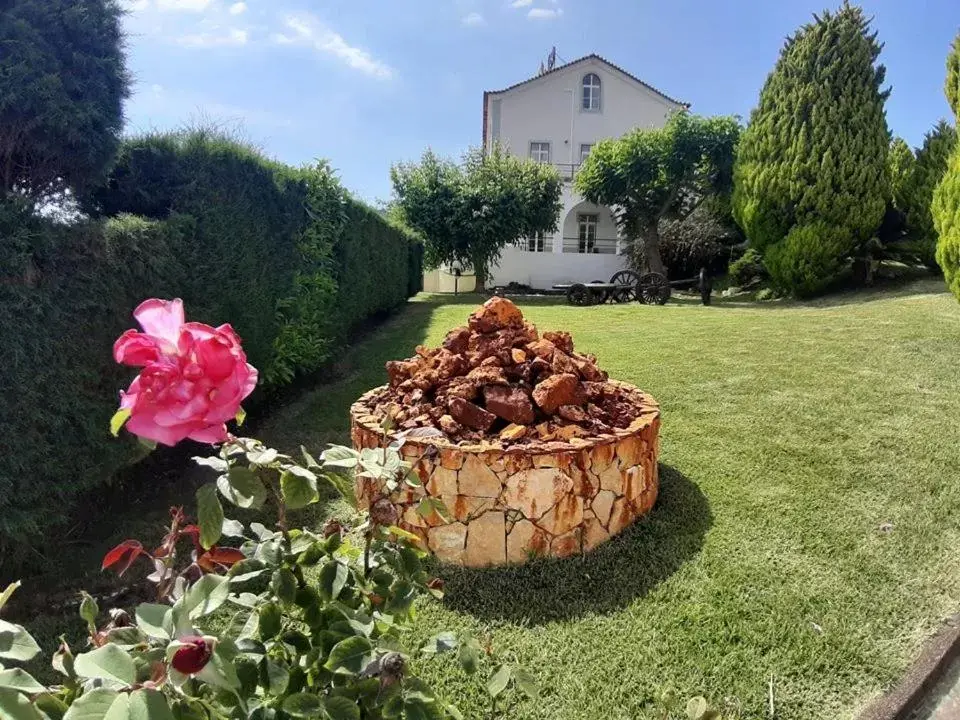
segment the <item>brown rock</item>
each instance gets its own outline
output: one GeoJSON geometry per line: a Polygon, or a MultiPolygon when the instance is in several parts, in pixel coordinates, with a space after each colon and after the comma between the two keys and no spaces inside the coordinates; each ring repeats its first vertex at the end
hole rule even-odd
{"type": "Polygon", "coordinates": [[[502,500],[507,507],[520,510],[526,518],[533,520],[539,519],[562,498],[571,492],[574,484],[571,478],[557,469],[546,468],[523,470],[508,477],[505,483],[506,489],[502,500]]]}
{"type": "Polygon", "coordinates": [[[523,317],[521,312],[514,303],[505,298],[494,296],[487,301],[469,317],[468,324],[471,330],[482,333],[489,333],[510,326],[523,326],[523,317]]]}
{"type": "Polygon", "coordinates": [[[619,533],[634,520],[635,516],[630,503],[627,499],[621,497],[614,502],[608,526],[609,533],[612,535],[619,533]]]}
{"type": "Polygon", "coordinates": [[[595,402],[603,398],[604,392],[604,385],[602,382],[588,381],[583,382],[583,386],[588,398],[591,402],[595,402]]]}
{"type": "Polygon", "coordinates": [[[495,498],[499,496],[503,488],[503,484],[490,467],[479,457],[473,454],[468,454],[459,472],[458,486],[459,494],[478,497],[495,498]]]}
{"type": "Polygon", "coordinates": [[[464,564],[470,567],[482,567],[490,565],[503,565],[506,561],[506,534],[504,512],[489,511],[469,522],[464,559],[464,564]]]}
{"type": "Polygon", "coordinates": [[[537,405],[547,413],[552,414],[558,410],[561,405],[583,405],[586,401],[586,395],[576,375],[570,374],[560,374],[549,377],[538,383],[533,392],[533,398],[537,405]]]}
{"type": "Polygon", "coordinates": [[[504,373],[502,368],[493,366],[482,366],[473,369],[466,375],[467,379],[471,380],[481,385],[507,385],[508,381],[504,373]]]}
{"type": "Polygon", "coordinates": [[[498,367],[498,368],[503,366],[503,362],[498,355],[493,355],[483,359],[480,364],[481,367],[498,367]]]}
{"type": "Polygon", "coordinates": [[[426,391],[431,390],[439,384],[440,380],[439,374],[436,370],[428,369],[419,372],[411,379],[415,387],[426,391]]]}
{"type": "Polygon", "coordinates": [[[464,354],[468,348],[470,336],[470,332],[469,328],[461,326],[450,331],[446,336],[441,346],[450,352],[457,354],[464,354]]]}
{"type": "Polygon", "coordinates": [[[527,351],[537,357],[547,362],[551,361],[556,350],[556,346],[548,340],[541,339],[536,341],[528,343],[526,346],[527,351]]]}
{"type": "Polygon", "coordinates": [[[449,411],[454,420],[468,427],[485,432],[490,429],[496,418],[494,414],[470,402],[458,397],[455,397],[450,400],[449,407],[449,411]]]}
{"type": "Polygon", "coordinates": [[[557,414],[562,418],[571,422],[585,422],[589,420],[589,416],[587,414],[581,407],[574,405],[563,405],[558,408],[557,414]]]}
{"type": "Polygon", "coordinates": [[[453,353],[443,348],[431,361],[434,365],[439,378],[443,380],[466,374],[470,368],[467,359],[462,355],[453,353]]]}
{"type": "Polygon", "coordinates": [[[610,538],[607,531],[596,518],[588,518],[585,522],[583,528],[583,550],[586,551],[592,549],[603,542],[610,538]]]}
{"type": "Polygon", "coordinates": [[[597,367],[595,363],[582,356],[573,353],[571,360],[581,377],[586,381],[602,383],[608,379],[608,375],[597,367]]]}
{"type": "Polygon", "coordinates": [[[458,521],[466,523],[470,522],[475,518],[492,509],[494,504],[494,499],[486,497],[474,497],[461,495],[455,496],[445,496],[440,498],[452,516],[458,521]]]}
{"type": "Polygon", "coordinates": [[[512,348],[510,352],[511,352],[511,358],[514,364],[520,364],[525,362],[527,358],[527,354],[524,350],[517,348],[512,348]]]}
{"type": "Polygon", "coordinates": [[[537,521],[537,525],[553,535],[562,535],[579,526],[583,521],[583,498],[573,494],[568,494],[564,496],[537,521]]]}
{"type": "Polygon", "coordinates": [[[558,349],[554,353],[551,363],[551,367],[554,373],[563,374],[563,373],[577,375],[578,373],[577,367],[572,359],[565,353],[558,349]]]}
{"type": "Polygon", "coordinates": [[[441,448],[439,452],[440,460],[440,465],[445,468],[452,470],[458,470],[463,466],[465,454],[454,448],[441,448]]]}
{"type": "Polygon", "coordinates": [[[386,363],[386,369],[391,387],[396,387],[409,378],[419,367],[418,362],[408,361],[390,361],[386,363]]]}
{"type": "Polygon", "coordinates": [[[569,354],[573,352],[574,347],[572,337],[569,332],[561,331],[548,331],[543,333],[543,338],[550,341],[565,353],[569,354]]]}
{"type": "Polygon", "coordinates": [[[634,435],[623,439],[617,445],[616,452],[623,467],[627,468],[638,464],[642,461],[644,453],[644,443],[641,437],[634,435]]]}
{"type": "Polygon", "coordinates": [[[592,501],[591,505],[591,509],[598,520],[605,528],[609,521],[614,501],[616,497],[613,492],[606,490],[601,490],[592,501]]]}
{"type": "Polygon", "coordinates": [[[467,534],[467,526],[458,522],[431,528],[427,531],[428,543],[431,550],[441,562],[462,564],[467,534]]]}
{"type": "Polygon", "coordinates": [[[562,558],[571,556],[581,551],[581,528],[578,527],[565,534],[554,538],[550,546],[551,555],[562,558]]]}
{"type": "Polygon", "coordinates": [[[462,426],[458,423],[449,415],[442,415],[439,421],[440,429],[449,436],[454,436],[459,434],[462,430],[462,426]]]}
{"type": "Polygon", "coordinates": [[[577,425],[567,425],[557,428],[555,434],[555,438],[561,440],[568,441],[574,438],[579,437],[583,438],[589,436],[589,432],[583,428],[577,425]]]}
{"type": "Polygon", "coordinates": [[[442,395],[448,398],[459,397],[465,400],[472,400],[478,396],[479,392],[479,386],[477,382],[465,377],[457,377],[451,379],[449,382],[439,388],[437,392],[438,397],[442,395]]]}
{"type": "Polygon", "coordinates": [[[499,433],[499,437],[501,440],[512,441],[518,440],[524,437],[527,433],[528,427],[524,425],[510,424],[499,433]]]}
{"type": "Polygon", "coordinates": [[[449,495],[454,496],[458,494],[457,471],[441,466],[435,467],[426,487],[428,493],[433,496],[440,496],[449,495]]]}
{"type": "Polygon", "coordinates": [[[424,345],[420,344],[415,347],[415,353],[419,356],[425,359],[430,359],[439,352],[440,348],[430,348],[424,345]]]}
{"type": "Polygon", "coordinates": [[[511,423],[526,425],[533,423],[534,419],[534,409],[529,395],[521,388],[502,385],[488,385],[483,388],[484,402],[486,409],[501,418],[511,423]]]}
{"type": "Polygon", "coordinates": [[[617,462],[612,462],[598,473],[601,487],[604,490],[608,490],[617,495],[622,495],[624,492],[622,475],[617,462]]]}
{"type": "MultiPolygon", "coordinates": [[[[520,519],[514,525],[507,536],[506,545],[507,561],[511,563],[525,563],[534,553],[537,544],[534,540],[536,534],[544,535],[531,521],[524,519],[520,519]]],[[[545,538],[541,537],[540,544],[546,546],[545,538]]]]}

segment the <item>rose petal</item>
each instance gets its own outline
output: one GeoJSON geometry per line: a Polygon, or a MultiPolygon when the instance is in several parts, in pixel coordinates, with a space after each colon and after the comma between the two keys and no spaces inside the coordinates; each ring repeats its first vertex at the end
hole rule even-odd
{"type": "Polygon", "coordinates": [[[221,424],[217,425],[211,425],[198,429],[192,431],[187,437],[198,442],[214,444],[225,442],[227,439],[227,430],[225,425],[221,424]]]}
{"type": "Polygon", "coordinates": [[[115,361],[119,363],[134,366],[143,366],[158,359],[161,353],[160,344],[152,337],[134,330],[128,330],[115,342],[113,350],[115,361]]]}
{"type": "Polygon", "coordinates": [[[133,314],[143,329],[145,333],[157,339],[168,353],[175,353],[180,334],[180,330],[184,323],[184,312],[182,300],[176,299],[170,301],[153,298],[145,301],[138,306],[133,314]]]}

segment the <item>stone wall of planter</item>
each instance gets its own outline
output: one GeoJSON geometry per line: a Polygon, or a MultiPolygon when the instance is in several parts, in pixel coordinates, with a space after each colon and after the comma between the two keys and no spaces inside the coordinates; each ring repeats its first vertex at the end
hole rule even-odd
{"type": "MultiPolygon", "coordinates": [[[[592,438],[573,438],[568,442],[535,442],[505,447],[495,440],[473,445],[455,445],[441,437],[407,438],[401,451],[420,479],[421,487],[404,487],[389,496],[399,515],[399,526],[419,536],[425,546],[442,561],[476,567],[524,562],[535,556],[564,557],[589,550],[618,533],[653,507],[657,496],[660,411],[655,399],[628,385],[639,399],[639,414],[630,427],[592,438]],[[440,499],[449,513],[450,523],[434,512],[424,518],[417,509],[425,495],[440,499]]],[[[383,433],[367,402],[373,391],[361,397],[351,408],[352,439],[355,449],[382,447],[383,433]]],[[[362,508],[386,494],[381,483],[358,477],[355,491],[362,508]]]]}

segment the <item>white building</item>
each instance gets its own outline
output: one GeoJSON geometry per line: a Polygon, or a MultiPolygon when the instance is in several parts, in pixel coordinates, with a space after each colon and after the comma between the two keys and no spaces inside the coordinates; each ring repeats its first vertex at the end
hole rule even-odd
{"type": "Polygon", "coordinates": [[[618,137],[637,127],[661,128],[672,113],[687,107],[601,57],[591,54],[499,91],[485,91],[483,103],[483,146],[488,149],[497,140],[515,154],[555,165],[564,179],[559,230],[551,236],[527,239],[519,247],[507,247],[487,283],[489,287],[515,282],[546,290],[557,283],[604,281],[626,266],[611,209],[585,202],[573,189],[572,179],[593,145],[601,139],[618,137]]]}

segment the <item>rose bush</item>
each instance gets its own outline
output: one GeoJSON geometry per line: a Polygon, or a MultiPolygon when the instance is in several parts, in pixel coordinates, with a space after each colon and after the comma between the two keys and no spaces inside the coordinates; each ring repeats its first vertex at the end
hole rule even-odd
{"type": "MultiPolygon", "coordinates": [[[[361,452],[333,445],[316,459],[304,450],[302,462],[251,439],[229,435],[224,424],[235,415],[257,380],[231,328],[185,323],[181,301],[147,300],[134,313],[144,332],[127,331],[114,347],[116,361],[144,369],[123,396],[120,418],[110,423],[116,432],[121,424],[145,439],[170,444],[187,437],[221,443],[213,456],[194,459],[215,473],[216,480],[198,489],[196,523],[179,508],[172,508],[169,530],[152,552],[137,540],[126,540],[105,554],[102,568],[127,573],[139,559],[148,564],[157,601],[139,604],[132,612],[110,609],[105,624],[96,600],[84,593],[79,612],[88,627],[89,649],[76,654],[64,641],[51,660],[63,683],[47,688],[20,667],[3,667],[32,660],[41,650],[24,627],[0,619],[0,718],[19,720],[287,720],[294,717],[333,720],[462,718],[458,710],[415,677],[403,640],[419,594],[442,596],[442,581],[428,577],[417,537],[391,525],[396,515],[357,516],[350,524],[332,519],[321,532],[290,527],[289,512],[320,502],[319,483],[325,482],[351,500],[352,475],[384,479],[388,493],[420,482],[399,451],[405,441],[402,432],[382,447],[361,452]],[[276,509],[275,528],[254,521],[246,526],[225,516],[221,499],[244,509],[276,509]]],[[[503,717],[496,703],[506,703],[505,714],[522,698],[538,694],[531,675],[511,663],[495,662],[489,642],[440,632],[418,649],[425,656],[454,651],[469,676],[485,669],[492,717],[503,717]]],[[[16,582],[0,593],[0,610],[20,584],[16,582]]]]}
{"type": "Polygon", "coordinates": [[[144,332],[126,331],[114,344],[114,358],[118,363],[143,368],[126,391],[121,393],[121,406],[115,421],[115,430],[124,423],[129,431],[147,440],[172,446],[187,438],[200,442],[219,443],[227,439],[226,423],[241,413],[241,403],[256,387],[258,373],[246,360],[239,338],[228,323],[215,328],[201,323],[185,322],[183,301],[151,299],[142,303],[133,313],[144,332]]]}

